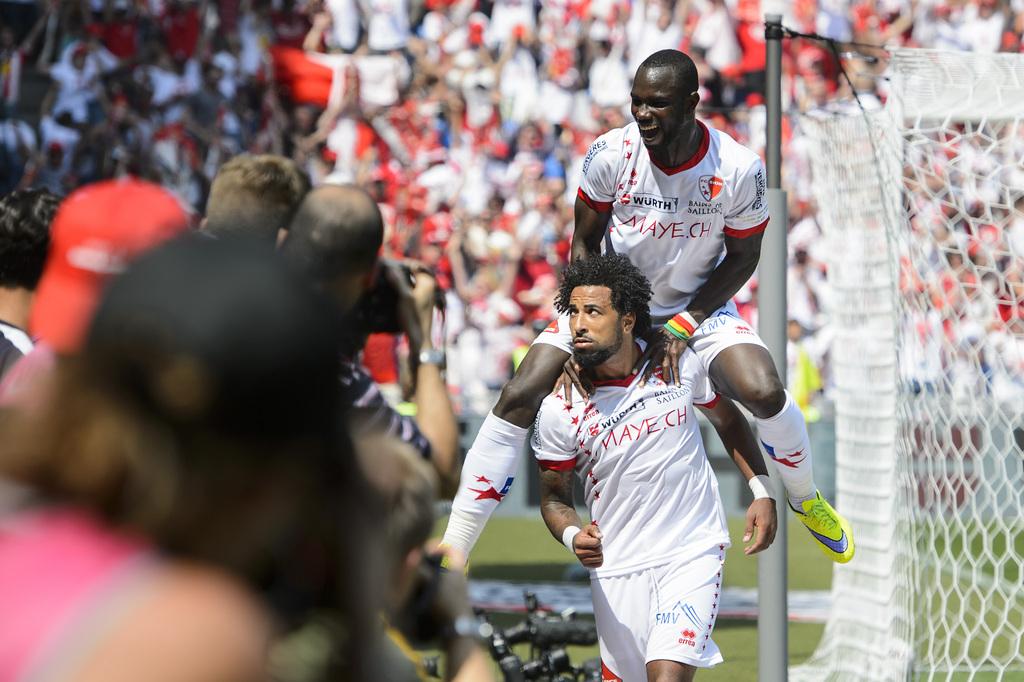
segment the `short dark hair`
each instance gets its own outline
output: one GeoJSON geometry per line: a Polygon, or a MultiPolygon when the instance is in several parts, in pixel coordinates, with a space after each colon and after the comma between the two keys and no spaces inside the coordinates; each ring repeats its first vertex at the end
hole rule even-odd
{"type": "Polygon", "coordinates": [[[237,236],[259,239],[270,244],[275,243],[279,229],[287,229],[297,207],[310,188],[309,176],[290,159],[271,154],[255,155],[244,154],[232,158],[220,168],[211,185],[207,206],[205,231],[220,237],[237,236]]]}
{"type": "Polygon", "coordinates": [[[50,241],[50,226],[61,199],[45,189],[17,190],[0,199],[0,287],[35,290],[43,271],[50,241]]]}
{"type": "Polygon", "coordinates": [[[581,286],[603,286],[610,289],[612,306],[620,315],[632,312],[635,316],[634,336],[644,336],[651,326],[649,303],[652,294],[649,281],[639,269],[624,256],[619,254],[601,254],[578,260],[569,265],[563,274],[555,306],[560,313],[568,312],[571,295],[574,289],[581,286]]]}
{"type": "Polygon", "coordinates": [[[639,71],[657,68],[671,68],[677,79],[677,84],[681,86],[683,97],[687,96],[691,93],[697,91],[699,87],[699,79],[696,65],[688,55],[678,50],[672,49],[664,49],[653,53],[642,62],[638,69],[639,71]]]}
{"type": "Polygon", "coordinates": [[[282,252],[287,260],[315,281],[324,282],[343,274],[350,275],[371,271],[376,264],[384,236],[384,221],[378,206],[364,190],[353,185],[323,185],[308,193],[299,206],[292,220],[288,236],[282,247],[282,252]]]}

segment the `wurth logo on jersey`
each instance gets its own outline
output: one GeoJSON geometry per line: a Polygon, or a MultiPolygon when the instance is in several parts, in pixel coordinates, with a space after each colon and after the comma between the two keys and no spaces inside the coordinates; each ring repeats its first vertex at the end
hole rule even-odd
{"type": "Polygon", "coordinates": [[[599,425],[602,430],[614,425],[635,410],[642,409],[645,407],[645,401],[641,398],[626,408],[614,415],[606,419],[601,421],[599,425]]]}
{"type": "Polygon", "coordinates": [[[699,177],[698,184],[699,190],[704,198],[709,201],[717,197],[724,187],[724,181],[719,177],[711,175],[705,175],[699,177]]]}
{"type": "Polygon", "coordinates": [[[669,213],[675,213],[678,209],[680,200],[676,197],[667,197],[659,195],[642,193],[626,193],[620,199],[620,203],[624,205],[633,205],[639,207],[649,208],[660,212],[669,213]]]}
{"type": "Polygon", "coordinates": [[[676,221],[668,223],[663,223],[656,220],[641,216],[635,216],[623,222],[618,226],[619,230],[625,232],[632,228],[642,235],[648,235],[654,239],[660,240],[665,238],[674,239],[696,239],[710,235],[714,224],[701,221],[676,221]]]}
{"type": "Polygon", "coordinates": [[[684,425],[688,417],[688,410],[686,406],[682,408],[674,408],[653,417],[647,417],[637,423],[627,423],[617,429],[613,428],[601,441],[601,445],[606,449],[610,446],[618,446],[623,443],[637,441],[659,432],[684,425]]]}

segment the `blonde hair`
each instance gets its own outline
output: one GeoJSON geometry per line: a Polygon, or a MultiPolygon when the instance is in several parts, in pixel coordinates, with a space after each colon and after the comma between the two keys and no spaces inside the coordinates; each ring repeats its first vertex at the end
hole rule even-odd
{"type": "Polygon", "coordinates": [[[220,168],[211,185],[206,214],[206,231],[221,237],[238,236],[254,238],[274,243],[279,229],[287,229],[293,215],[300,202],[310,188],[309,178],[292,160],[276,155],[264,154],[260,155],[240,155],[231,159],[220,168]]]}

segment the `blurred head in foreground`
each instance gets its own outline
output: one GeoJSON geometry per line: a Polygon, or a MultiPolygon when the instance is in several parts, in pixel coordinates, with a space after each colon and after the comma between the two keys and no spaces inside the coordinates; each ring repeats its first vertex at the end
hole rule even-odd
{"type": "Polygon", "coordinates": [[[140,254],[188,229],[189,217],[178,200],[161,187],[142,181],[129,179],[106,181],[85,186],[71,194],[62,202],[52,223],[49,255],[38,286],[30,320],[32,334],[61,354],[74,352],[82,342],[93,311],[106,283],[140,254]]]}
{"type": "Polygon", "coordinates": [[[383,218],[376,203],[363,189],[349,185],[343,186],[325,185],[310,192],[298,207],[282,249],[287,259],[333,296],[344,310],[349,311],[373,284],[384,234],[383,218]]]}
{"type": "Polygon", "coordinates": [[[257,240],[272,247],[282,238],[288,228],[293,213],[310,187],[309,178],[292,160],[272,154],[254,155],[243,154],[232,158],[220,168],[211,185],[203,228],[209,234],[223,238],[237,237],[257,240]]]}
{"type": "MultiPolygon", "coordinates": [[[[105,293],[80,351],[58,364],[50,400],[40,411],[7,426],[0,440],[0,475],[35,492],[34,508],[65,509],[94,520],[112,536],[132,535],[166,556],[224,570],[247,589],[259,591],[279,619],[301,618],[310,608],[335,608],[354,626],[349,643],[361,647],[361,614],[370,609],[363,572],[375,570],[365,537],[365,486],[345,434],[340,432],[336,315],[264,247],[183,237],[139,258],[105,293]],[[360,557],[361,561],[340,562],[345,555],[360,557]]],[[[179,623],[169,622],[162,630],[172,634],[179,623]]],[[[16,576],[30,587],[34,576],[16,576]]]]}

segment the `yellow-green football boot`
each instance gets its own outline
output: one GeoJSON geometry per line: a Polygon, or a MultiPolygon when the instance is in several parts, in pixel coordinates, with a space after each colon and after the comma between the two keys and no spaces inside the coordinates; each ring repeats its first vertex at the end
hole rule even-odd
{"type": "Polygon", "coordinates": [[[821,495],[819,491],[815,491],[815,497],[801,504],[803,511],[798,510],[791,505],[800,520],[817,542],[826,556],[838,563],[847,563],[853,558],[855,550],[854,540],[851,527],[846,519],[839,514],[821,495]]]}

